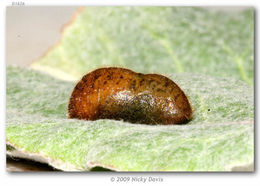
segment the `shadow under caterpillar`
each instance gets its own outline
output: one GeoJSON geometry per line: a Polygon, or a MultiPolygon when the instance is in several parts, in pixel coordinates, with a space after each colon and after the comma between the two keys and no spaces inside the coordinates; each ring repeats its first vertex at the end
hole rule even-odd
{"type": "Polygon", "coordinates": [[[143,74],[134,72],[123,68],[110,67],[108,68],[101,68],[93,71],[85,75],[76,85],[71,95],[68,108],[68,114],[69,118],[75,118],[88,120],[107,119],[124,120],[132,123],[151,124],[160,124],[164,125],[171,124],[183,124],[188,122],[192,117],[192,108],[188,99],[184,92],[180,89],[178,85],[168,78],[164,76],[156,74],[143,74]]]}

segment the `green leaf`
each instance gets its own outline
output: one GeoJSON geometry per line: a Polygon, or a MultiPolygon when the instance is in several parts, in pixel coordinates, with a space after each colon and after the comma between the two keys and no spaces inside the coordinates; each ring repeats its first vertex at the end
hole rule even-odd
{"type": "Polygon", "coordinates": [[[116,170],[129,171],[222,171],[237,170],[245,165],[253,166],[254,156],[254,93],[253,89],[254,67],[254,13],[253,9],[237,13],[214,13],[201,8],[181,7],[87,7],[81,11],[65,30],[59,43],[44,56],[32,64],[33,68],[64,80],[78,80],[86,73],[102,66],[119,66],[145,73],[159,73],[167,76],[177,83],[184,91],[191,101],[194,111],[194,117],[187,125],[153,126],[138,124],[133,124],[121,121],[109,120],[85,121],[73,119],[67,119],[67,107],[70,95],[76,84],[59,80],[32,70],[11,67],[7,67],[7,95],[6,99],[7,121],[6,133],[7,143],[7,152],[10,156],[27,158],[48,163],[57,169],[69,171],[78,170],[91,170],[100,167],[116,170]]]}
{"type": "Polygon", "coordinates": [[[73,119],[66,119],[67,105],[75,83],[61,81],[35,71],[13,67],[7,67],[6,98],[6,137],[8,146],[7,153],[11,156],[28,158],[47,163],[60,170],[71,171],[75,170],[79,171],[90,170],[95,167],[102,167],[114,170],[131,171],[228,171],[238,166],[254,163],[254,127],[253,122],[254,114],[253,87],[242,81],[231,78],[214,77],[203,75],[195,75],[191,73],[175,74],[169,75],[186,93],[190,99],[195,112],[194,117],[187,125],[153,126],[138,124],[133,124],[121,121],[109,120],[86,121],[73,119]]]}
{"type": "Polygon", "coordinates": [[[243,12],[222,13],[210,12],[205,9],[188,7],[87,7],[78,14],[76,18],[64,31],[60,42],[43,57],[32,64],[32,68],[46,72],[56,77],[67,80],[77,80],[88,72],[101,66],[119,66],[129,68],[138,72],[166,74],[186,72],[191,73],[204,74],[219,77],[231,77],[243,80],[253,86],[254,68],[254,12],[253,8],[243,12]]]}

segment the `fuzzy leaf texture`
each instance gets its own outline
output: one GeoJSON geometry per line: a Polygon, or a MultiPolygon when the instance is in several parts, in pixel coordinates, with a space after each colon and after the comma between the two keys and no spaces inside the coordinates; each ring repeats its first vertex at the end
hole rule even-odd
{"type": "Polygon", "coordinates": [[[252,165],[254,160],[254,93],[253,88],[254,72],[254,14],[253,9],[238,13],[214,13],[200,8],[180,7],[86,7],[79,12],[73,21],[64,29],[60,42],[51,49],[43,57],[32,64],[33,68],[48,74],[43,74],[33,70],[11,67],[7,67],[6,101],[7,119],[6,135],[8,147],[7,152],[10,156],[27,158],[47,163],[60,170],[69,171],[80,171],[91,170],[97,166],[120,171],[226,171],[235,170],[238,166],[252,165]],[[187,125],[153,126],[138,124],[133,124],[121,121],[109,120],[85,121],[73,119],[67,119],[67,107],[70,95],[75,85],[75,81],[90,71],[103,66],[117,66],[131,69],[137,72],[148,73],[159,73],[167,76],[179,85],[189,97],[194,110],[194,117],[187,125]]]}
{"type": "Polygon", "coordinates": [[[74,84],[57,80],[34,71],[11,67],[7,67],[7,119],[6,136],[9,147],[7,151],[11,156],[28,158],[48,163],[58,169],[68,171],[79,171],[90,170],[94,167],[99,166],[113,170],[130,171],[227,171],[238,165],[246,165],[252,163],[254,158],[253,125],[254,108],[253,99],[253,89],[244,82],[234,79],[218,78],[201,75],[185,74],[168,76],[180,85],[190,98],[195,111],[193,120],[188,125],[153,126],[138,124],[132,124],[122,121],[108,120],[86,121],[66,118],[68,99],[73,88],[74,84]]]}
{"type": "Polygon", "coordinates": [[[215,76],[230,76],[244,81],[252,85],[254,74],[254,13],[253,9],[237,13],[213,13],[200,8],[180,7],[87,7],[78,14],[73,22],[69,26],[64,29],[63,36],[58,44],[43,57],[32,64],[33,68],[43,71],[62,79],[69,80],[77,80],[82,77],[85,73],[103,66],[116,66],[129,68],[135,71],[146,73],[157,73],[161,74],[170,73],[180,73],[184,72],[199,73],[215,76]]]}

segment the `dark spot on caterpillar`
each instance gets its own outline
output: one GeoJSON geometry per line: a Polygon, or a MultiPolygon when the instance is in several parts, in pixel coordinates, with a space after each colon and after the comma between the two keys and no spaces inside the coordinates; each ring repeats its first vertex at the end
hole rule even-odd
{"type": "MultiPolygon", "coordinates": [[[[99,74],[94,74],[94,80],[93,81],[97,80],[101,75],[99,74]]],[[[86,81],[88,79],[85,77],[83,77],[84,81],[86,81]]]]}
{"type": "Polygon", "coordinates": [[[157,87],[156,86],[155,84],[152,84],[151,88],[152,86],[152,90],[153,90],[157,87]]]}
{"type": "Polygon", "coordinates": [[[80,87],[78,83],[77,87],[76,85],[74,89],[76,90],[80,90],[81,86],[80,87]]]}
{"type": "Polygon", "coordinates": [[[175,90],[175,86],[170,86],[170,93],[173,93],[175,90]]]}
{"type": "Polygon", "coordinates": [[[155,82],[153,81],[155,80],[152,79],[148,80],[148,85],[150,86],[152,82],[155,82]]]}
{"type": "Polygon", "coordinates": [[[130,70],[121,68],[112,68],[103,68],[95,70],[93,72],[86,74],[74,89],[70,98],[68,109],[69,118],[76,118],[88,120],[107,119],[123,120],[134,123],[151,124],[183,124],[188,122],[192,117],[192,109],[189,101],[184,92],[171,80],[164,76],[156,74],[146,74],[136,73],[130,70]],[[103,83],[96,83],[98,82],[105,82],[103,83]]]}
{"type": "Polygon", "coordinates": [[[92,84],[91,83],[90,88],[94,88],[94,84],[92,84]]]}
{"type": "Polygon", "coordinates": [[[144,79],[141,79],[139,84],[141,85],[139,86],[142,86],[144,81],[144,79]]]}
{"type": "Polygon", "coordinates": [[[110,73],[108,76],[107,74],[107,79],[110,80],[112,80],[112,75],[110,73]]]}
{"type": "Polygon", "coordinates": [[[168,87],[169,83],[168,80],[166,80],[164,86],[167,87],[168,87]]]}
{"type": "Polygon", "coordinates": [[[166,91],[160,88],[159,88],[155,91],[160,92],[161,92],[165,93],[166,91]]]}
{"type": "Polygon", "coordinates": [[[136,82],[136,80],[134,80],[131,82],[130,89],[131,89],[135,90],[136,82]]]}
{"type": "Polygon", "coordinates": [[[181,94],[178,94],[174,96],[174,99],[177,100],[180,95],[181,97],[181,94]]]}
{"type": "Polygon", "coordinates": [[[207,110],[210,111],[210,109],[207,110]]]}

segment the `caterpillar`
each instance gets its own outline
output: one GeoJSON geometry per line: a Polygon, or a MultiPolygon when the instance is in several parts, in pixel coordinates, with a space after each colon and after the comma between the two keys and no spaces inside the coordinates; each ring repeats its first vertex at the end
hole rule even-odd
{"type": "Polygon", "coordinates": [[[170,79],[162,75],[156,74],[147,74],[137,73],[129,69],[113,67],[106,68],[99,68],[87,74],[78,82],[73,91],[70,98],[68,108],[68,117],[89,120],[108,119],[121,120],[133,123],[148,124],[154,125],[157,124],[165,125],[172,124],[183,124],[188,122],[192,117],[192,107],[187,97],[177,84],[170,79]]]}

